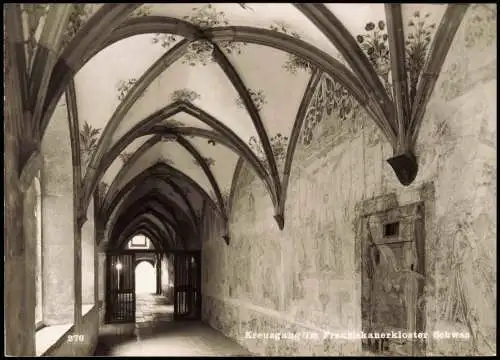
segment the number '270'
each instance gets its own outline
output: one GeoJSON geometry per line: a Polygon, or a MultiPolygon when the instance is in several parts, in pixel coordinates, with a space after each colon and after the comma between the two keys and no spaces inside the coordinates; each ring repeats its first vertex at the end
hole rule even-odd
{"type": "Polygon", "coordinates": [[[78,334],[80,335],[68,335],[68,342],[73,343],[81,343],[85,341],[85,335],[84,335],[78,334]]]}

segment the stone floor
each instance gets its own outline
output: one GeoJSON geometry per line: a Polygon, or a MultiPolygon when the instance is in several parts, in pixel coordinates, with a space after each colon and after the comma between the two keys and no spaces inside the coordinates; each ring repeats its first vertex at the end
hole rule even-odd
{"type": "Polygon", "coordinates": [[[198,321],[173,321],[173,306],[165,303],[165,298],[159,295],[137,294],[136,299],[136,324],[110,324],[103,326],[100,330],[99,341],[94,356],[236,356],[251,356],[249,352],[238,344],[221,333],[198,321]]]}

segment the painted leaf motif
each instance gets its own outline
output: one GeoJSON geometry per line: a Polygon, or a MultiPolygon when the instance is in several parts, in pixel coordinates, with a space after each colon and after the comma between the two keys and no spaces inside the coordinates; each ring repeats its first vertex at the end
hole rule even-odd
{"type": "Polygon", "coordinates": [[[83,125],[79,135],[80,141],[80,148],[82,164],[86,168],[88,161],[91,157],[95,150],[96,150],[101,129],[94,128],[86,122],[83,125]]]}
{"type": "MultiPolygon", "coordinates": [[[[314,66],[309,62],[297,56],[292,54],[288,54],[287,59],[283,65],[283,69],[293,75],[296,75],[298,71],[304,71],[312,73],[314,66]]],[[[301,38],[300,34],[296,32],[291,30],[289,25],[281,21],[276,21],[268,27],[272,30],[283,33],[294,37],[298,39],[302,39],[301,38]]]]}
{"type": "MultiPolygon", "coordinates": [[[[215,160],[213,158],[209,157],[204,157],[203,160],[209,167],[213,167],[211,166],[215,165],[215,160]]],[[[200,166],[202,165],[195,159],[194,158],[193,162],[195,165],[200,166]]]]}
{"type": "Polygon", "coordinates": [[[193,102],[201,98],[200,94],[196,92],[186,88],[182,88],[184,89],[175,90],[171,95],[171,101],[173,102],[178,101],[193,102]]]}
{"type": "Polygon", "coordinates": [[[154,35],[152,39],[152,43],[155,44],[159,43],[162,47],[166,49],[170,47],[171,45],[177,41],[178,37],[176,35],[170,34],[158,33],[154,35]]]}
{"type": "Polygon", "coordinates": [[[119,155],[119,156],[122,161],[124,165],[131,159],[134,154],[135,153],[129,152],[123,152],[123,153],[119,155]]]}
{"type": "Polygon", "coordinates": [[[173,128],[185,126],[185,124],[180,121],[178,121],[174,119],[169,119],[164,122],[164,126],[168,128],[173,128]]]}
{"type": "MultiPolygon", "coordinates": [[[[266,97],[262,89],[255,90],[248,88],[247,90],[254,104],[259,111],[262,110],[263,106],[267,103],[266,97]]],[[[245,106],[243,101],[240,97],[235,100],[236,105],[241,108],[245,108],[245,106]]]]}
{"type": "MultiPolygon", "coordinates": [[[[354,120],[359,112],[360,106],[351,94],[347,90],[347,89],[325,74],[323,74],[317,86],[307,110],[301,135],[302,143],[307,146],[311,144],[315,128],[323,121],[333,119],[339,124],[350,124],[349,126],[354,130],[354,120]]],[[[336,131],[339,129],[333,128],[330,131],[336,131]]],[[[332,128],[331,124],[327,125],[332,128]]]]}
{"type": "Polygon", "coordinates": [[[147,5],[143,5],[141,6],[131,13],[130,17],[138,17],[147,16],[151,15],[151,6],[147,5]]]}
{"type": "Polygon", "coordinates": [[[117,97],[119,101],[122,101],[127,95],[130,90],[135,84],[137,81],[137,79],[133,78],[126,80],[121,80],[117,83],[116,87],[118,92],[118,96],[117,97]]]}
{"type": "MultiPolygon", "coordinates": [[[[270,142],[273,154],[275,159],[280,163],[281,163],[285,160],[288,147],[288,137],[284,136],[278,133],[270,138],[270,142]]],[[[254,152],[260,160],[263,165],[267,168],[269,167],[267,160],[263,147],[260,141],[253,136],[248,141],[249,146],[254,152]]]]}
{"type": "Polygon", "coordinates": [[[86,22],[90,18],[92,14],[92,4],[73,4],[73,9],[70,15],[63,39],[63,46],[65,46],[71,41],[86,22]]]}
{"type": "MultiPolygon", "coordinates": [[[[183,19],[190,22],[194,25],[201,29],[205,29],[223,25],[229,25],[229,23],[224,12],[223,11],[219,11],[211,4],[192,8],[192,14],[183,17],[183,19]]],[[[182,63],[192,66],[200,65],[205,66],[214,61],[215,60],[213,56],[214,45],[212,42],[203,40],[198,40],[189,44],[187,51],[182,60],[182,63]]],[[[217,44],[221,50],[229,54],[240,54],[245,43],[227,40],[217,42],[217,44]]],[[[171,40],[166,42],[170,44],[171,40]]]]}
{"type": "Polygon", "coordinates": [[[356,37],[357,42],[368,58],[370,62],[381,79],[389,95],[392,95],[392,88],[389,81],[390,67],[390,58],[388,40],[388,35],[384,32],[386,29],[386,23],[382,20],[375,22],[368,22],[365,27],[366,34],[358,34],[356,37]]]}
{"type": "Polygon", "coordinates": [[[436,26],[434,23],[430,24],[426,24],[426,20],[429,16],[429,14],[425,15],[423,21],[420,17],[420,11],[415,11],[412,18],[408,23],[409,32],[405,41],[406,63],[408,75],[409,95],[410,104],[413,106],[413,102],[415,98],[418,82],[427,58],[428,48],[429,50],[432,35],[436,26]]]}

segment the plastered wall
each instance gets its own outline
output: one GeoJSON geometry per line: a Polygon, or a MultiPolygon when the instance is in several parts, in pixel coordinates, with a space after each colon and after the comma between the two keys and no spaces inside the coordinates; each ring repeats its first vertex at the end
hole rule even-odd
{"type": "Polygon", "coordinates": [[[285,228],[281,232],[274,220],[272,204],[262,184],[246,165],[240,176],[234,196],[230,222],[231,243],[227,247],[222,238],[222,225],[211,213],[206,216],[203,249],[203,320],[260,355],[351,355],[360,351],[360,342],[323,340],[281,341],[245,338],[245,332],[314,332],[361,329],[360,312],[361,299],[356,248],[356,205],[363,200],[395,193],[400,204],[417,201],[418,190],[425,186],[434,187],[434,208],[426,209],[426,331],[468,331],[472,337],[468,340],[430,340],[427,350],[428,354],[495,354],[496,282],[495,252],[496,248],[496,184],[496,19],[491,17],[492,7],[472,5],[458,30],[427,109],[416,150],[420,171],[414,183],[407,189],[400,184],[386,160],[392,156],[392,149],[362,110],[342,118],[335,110],[317,125],[310,145],[299,143],[292,167],[285,213],[285,228]]]}

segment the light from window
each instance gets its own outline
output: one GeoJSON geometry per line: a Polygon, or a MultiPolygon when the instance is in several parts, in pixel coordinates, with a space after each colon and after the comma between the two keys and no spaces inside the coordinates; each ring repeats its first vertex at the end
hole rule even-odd
{"type": "Polygon", "coordinates": [[[142,235],[136,235],[130,240],[128,244],[128,248],[135,249],[139,249],[137,248],[144,249],[148,249],[149,247],[149,240],[146,236],[142,235]]]}

